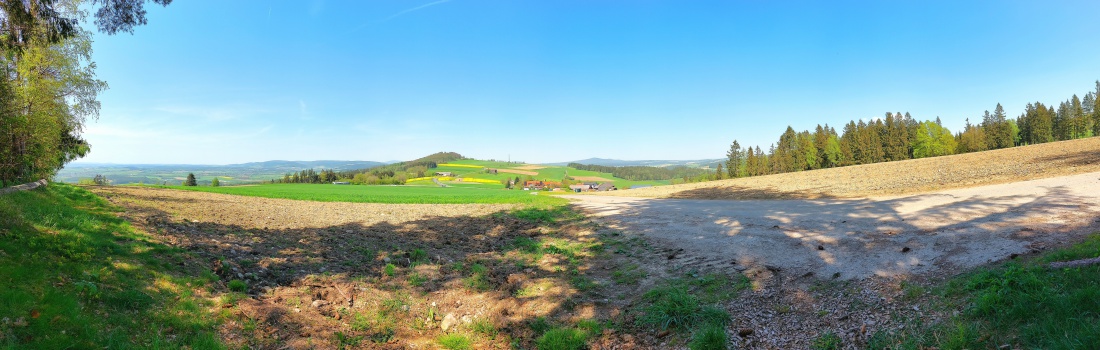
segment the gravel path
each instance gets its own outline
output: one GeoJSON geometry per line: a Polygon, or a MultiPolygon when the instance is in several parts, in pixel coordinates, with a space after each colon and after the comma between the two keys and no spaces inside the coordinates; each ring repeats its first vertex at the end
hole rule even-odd
{"type": "Polygon", "coordinates": [[[746,200],[740,201],[652,199],[599,196],[566,196],[598,220],[633,234],[640,234],[672,250],[669,259],[680,263],[704,266],[736,266],[741,270],[757,267],[783,271],[788,274],[845,279],[930,273],[971,267],[1024,254],[1069,241],[1100,228],[1100,171],[1084,174],[913,195],[863,199],[771,200],[746,200]]]}

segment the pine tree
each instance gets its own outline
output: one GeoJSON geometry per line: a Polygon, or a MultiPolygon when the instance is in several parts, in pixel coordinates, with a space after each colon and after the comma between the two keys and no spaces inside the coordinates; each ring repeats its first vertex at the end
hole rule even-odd
{"type": "Polygon", "coordinates": [[[725,174],[723,168],[723,163],[719,161],[716,165],[715,178],[716,180],[720,180],[724,178],[725,174]]]}
{"type": "Polygon", "coordinates": [[[729,178],[735,178],[740,176],[740,172],[742,165],[742,160],[743,154],[737,140],[734,140],[731,145],[727,155],[726,167],[729,178]]]}
{"type": "Polygon", "coordinates": [[[185,181],[183,185],[186,186],[197,186],[197,181],[195,176],[193,173],[189,173],[187,176],[185,181]]]}

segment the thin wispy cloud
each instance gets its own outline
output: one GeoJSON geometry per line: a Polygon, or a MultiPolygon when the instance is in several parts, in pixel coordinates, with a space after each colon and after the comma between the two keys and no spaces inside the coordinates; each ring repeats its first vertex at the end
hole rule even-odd
{"type": "Polygon", "coordinates": [[[300,100],[299,103],[300,113],[301,119],[307,120],[312,119],[312,117],[309,112],[308,107],[304,100],[300,100]]]}
{"type": "Polygon", "coordinates": [[[396,18],[407,14],[413,12],[426,8],[448,2],[453,0],[438,0],[433,2],[432,2],[404,10],[398,12],[383,19],[379,21],[375,21],[364,23],[353,29],[349,32],[354,32],[362,29],[374,24],[384,23],[396,18]]]}
{"type": "Polygon", "coordinates": [[[406,14],[436,5],[444,3],[451,1],[452,0],[439,0],[433,2],[418,6],[408,9],[401,11],[390,16],[381,21],[385,22],[406,14]]]}

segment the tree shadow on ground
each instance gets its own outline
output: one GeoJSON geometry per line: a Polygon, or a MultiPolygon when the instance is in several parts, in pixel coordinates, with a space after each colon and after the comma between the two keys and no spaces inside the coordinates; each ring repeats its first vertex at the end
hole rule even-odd
{"type": "Polygon", "coordinates": [[[600,246],[579,218],[563,218],[557,213],[529,215],[535,219],[524,219],[505,211],[479,216],[428,216],[405,222],[348,223],[318,227],[270,228],[264,223],[226,224],[165,210],[165,203],[209,206],[211,211],[217,210],[217,201],[201,203],[187,199],[158,198],[154,201],[117,192],[106,196],[126,208],[125,217],[172,246],[184,249],[195,258],[191,263],[205,266],[219,277],[215,288],[229,320],[222,328],[223,337],[229,344],[260,348],[382,348],[435,347],[438,336],[457,332],[488,348],[528,347],[550,325],[569,325],[583,319],[607,319],[611,309],[586,275],[600,246]],[[244,293],[231,293],[236,288],[244,293]]]}

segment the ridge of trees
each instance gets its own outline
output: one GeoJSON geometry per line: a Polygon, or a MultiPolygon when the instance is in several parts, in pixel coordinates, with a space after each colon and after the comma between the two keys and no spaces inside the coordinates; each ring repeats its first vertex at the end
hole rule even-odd
{"type": "MultiPolygon", "coordinates": [[[[759,146],[742,147],[736,139],[732,142],[725,161],[726,177],[733,178],[893,161],[974,152],[1096,136],[1100,135],[1100,79],[1094,89],[1080,98],[1075,95],[1055,107],[1038,102],[1027,104],[1023,113],[1014,119],[1008,118],[1002,105],[998,103],[992,112],[985,111],[979,124],[972,124],[968,118],[963,130],[952,135],[937,116],[936,120],[917,121],[907,113],[886,113],[884,117],[869,121],[849,121],[838,135],[836,128],[818,124],[814,130],[797,132],[790,126],[781,134],[777,143],[771,145],[766,152],[759,146]]],[[[710,179],[719,179],[723,176],[715,175],[710,179]]]]}
{"type": "Polygon", "coordinates": [[[347,181],[354,184],[385,185],[393,184],[397,185],[404,184],[408,179],[412,178],[429,176],[429,169],[436,168],[438,164],[465,159],[463,155],[453,152],[439,152],[413,160],[363,169],[350,170],[338,172],[330,169],[318,172],[313,169],[303,170],[286,174],[280,179],[272,179],[270,183],[328,183],[336,181],[347,181]]]}
{"type": "Polygon", "coordinates": [[[99,6],[94,15],[96,27],[104,33],[132,32],[135,26],[146,24],[144,5],[146,1],[167,6],[172,0],[2,0],[0,4],[0,184],[23,182],[52,177],[66,163],[84,156],[90,151],[90,146],[81,136],[87,118],[98,118],[100,107],[97,95],[108,87],[104,81],[96,79],[95,64],[91,60],[92,33],[79,26],[88,16],[81,4],[99,6]]]}
{"type": "Polygon", "coordinates": [[[576,169],[606,173],[610,173],[615,177],[635,181],[668,180],[680,178],[693,178],[708,173],[707,170],[682,166],[668,167],[640,166],[614,166],[592,165],[577,163],[570,163],[566,166],[576,169]]]}

